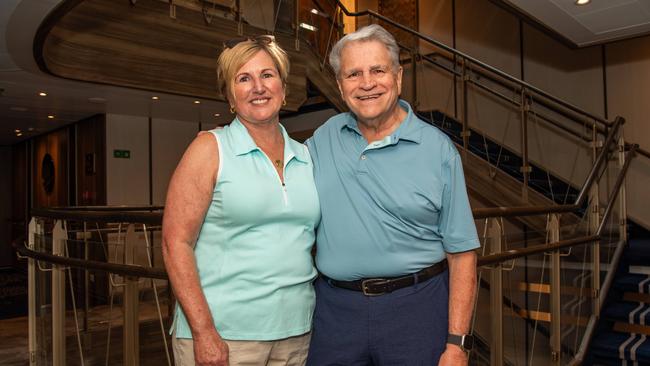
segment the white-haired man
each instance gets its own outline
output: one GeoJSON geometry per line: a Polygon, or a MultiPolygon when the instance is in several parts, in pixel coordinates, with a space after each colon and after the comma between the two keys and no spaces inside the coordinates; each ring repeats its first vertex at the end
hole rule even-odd
{"type": "Polygon", "coordinates": [[[402,71],[399,61],[399,50],[394,38],[382,26],[370,25],[344,37],[333,47],[330,56],[341,94],[351,111],[333,117],[317,130],[307,143],[314,162],[314,173],[322,210],[322,219],[318,230],[316,263],[322,275],[315,284],[317,297],[308,365],[466,365],[472,338],[468,333],[476,288],[476,248],[480,245],[467,196],[460,157],[450,140],[440,131],[417,118],[408,103],[400,99],[402,71]]]}

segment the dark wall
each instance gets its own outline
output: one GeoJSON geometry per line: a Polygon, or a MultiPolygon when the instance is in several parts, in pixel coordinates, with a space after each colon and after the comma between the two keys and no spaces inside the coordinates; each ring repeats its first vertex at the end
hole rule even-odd
{"type": "Polygon", "coordinates": [[[2,172],[0,175],[0,268],[12,265],[14,261],[11,248],[12,206],[11,192],[12,172],[12,149],[8,146],[0,146],[0,168],[2,172]]]}
{"type": "Polygon", "coordinates": [[[105,139],[105,115],[97,115],[76,123],[76,203],[81,206],[94,205],[106,205],[106,172],[105,139]]]}

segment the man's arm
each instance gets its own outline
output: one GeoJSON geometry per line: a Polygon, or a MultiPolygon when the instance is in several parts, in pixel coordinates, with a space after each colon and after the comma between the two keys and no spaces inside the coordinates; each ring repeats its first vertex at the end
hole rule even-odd
{"type": "Polygon", "coordinates": [[[219,335],[214,325],[209,307],[201,287],[193,249],[199,234],[202,223],[212,198],[212,193],[216,183],[216,174],[219,163],[218,151],[215,138],[209,133],[197,137],[188,148],[172,176],[168,190],[162,229],[162,240],[163,258],[172,287],[191,328],[194,346],[194,357],[197,365],[209,365],[228,366],[228,347],[219,335]]]}
{"type": "MultiPolygon", "coordinates": [[[[459,335],[468,334],[470,330],[471,319],[474,308],[474,304],[476,291],[476,272],[477,256],[474,250],[458,253],[447,253],[447,258],[449,266],[449,284],[450,288],[449,295],[449,333],[459,335]]],[[[440,360],[439,366],[448,365],[466,365],[468,361],[468,357],[460,347],[456,345],[447,344],[447,347],[440,360]]]]}

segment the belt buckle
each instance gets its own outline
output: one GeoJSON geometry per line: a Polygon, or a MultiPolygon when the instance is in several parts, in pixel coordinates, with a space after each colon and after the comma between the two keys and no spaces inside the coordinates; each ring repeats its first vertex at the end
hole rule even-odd
{"type": "Polygon", "coordinates": [[[387,293],[389,292],[385,291],[377,293],[373,293],[369,292],[369,290],[368,286],[371,285],[378,285],[385,284],[389,283],[389,280],[381,278],[378,278],[374,279],[367,279],[362,281],[361,283],[361,287],[362,293],[366,296],[379,296],[387,293]]]}

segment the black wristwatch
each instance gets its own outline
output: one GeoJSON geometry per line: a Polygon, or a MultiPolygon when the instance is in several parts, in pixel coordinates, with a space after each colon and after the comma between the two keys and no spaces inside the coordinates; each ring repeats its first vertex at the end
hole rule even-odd
{"type": "Polygon", "coordinates": [[[472,350],[474,343],[474,337],[470,334],[459,335],[453,334],[448,334],[447,339],[447,343],[459,346],[463,351],[468,352],[472,350]]]}

